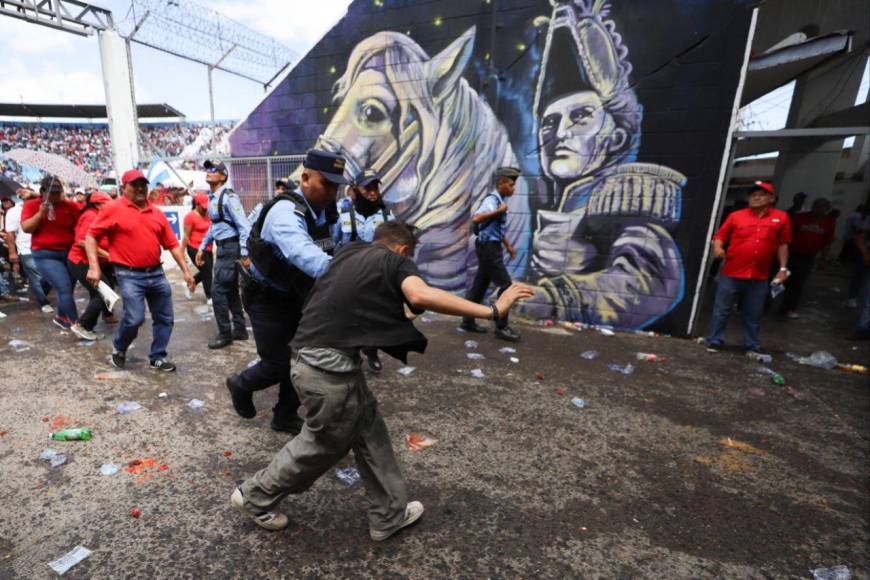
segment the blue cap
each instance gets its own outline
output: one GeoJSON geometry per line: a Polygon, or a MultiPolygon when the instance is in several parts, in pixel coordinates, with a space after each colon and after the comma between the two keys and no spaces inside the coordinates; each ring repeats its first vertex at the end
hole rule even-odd
{"type": "Polygon", "coordinates": [[[222,161],[218,160],[206,160],[203,165],[204,169],[208,172],[218,172],[224,174],[225,176],[228,175],[228,170],[226,166],[222,161]]]}
{"type": "Polygon", "coordinates": [[[365,169],[356,175],[353,182],[354,187],[365,187],[376,181],[381,183],[381,175],[373,169],[365,169]]]}
{"type": "Polygon", "coordinates": [[[348,183],[348,180],[344,177],[345,159],[338,155],[323,150],[311,149],[307,153],[303,163],[303,167],[317,171],[326,179],[332,183],[342,185],[348,183]]]}

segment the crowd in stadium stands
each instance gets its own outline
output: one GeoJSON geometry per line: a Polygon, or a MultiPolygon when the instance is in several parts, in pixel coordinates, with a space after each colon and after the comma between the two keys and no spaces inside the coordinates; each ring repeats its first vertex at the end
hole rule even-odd
{"type": "MultiPolygon", "coordinates": [[[[10,160],[2,159],[2,153],[11,149],[22,148],[57,154],[71,161],[99,179],[108,175],[112,170],[110,133],[107,125],[95,124],[63,124],[53,123],[45,124],[0,122],[0,173],[18,181],[22,180],[21,168],[10,160]]],[[[173,157],[182,155],[187,147],[196,143],[203,129],[210,128],[208,123],[140,125],[142,141],[143,160],[150,160],[156,155],[173,157]]],[[[220,143],[231,129],[232,124],[216,124],[216,143],[220,143]]],[[[210,140],[203,138],[191,156],[209,155],[208,147],[210,140]]]]}

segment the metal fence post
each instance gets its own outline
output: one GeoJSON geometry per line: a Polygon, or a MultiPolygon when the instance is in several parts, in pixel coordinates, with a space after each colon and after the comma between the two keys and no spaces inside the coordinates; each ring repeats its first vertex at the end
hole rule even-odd
{"type": "Polygon", "coordinates": [[[267,179],[266,190],[270,200],[274,195],[274,181],[272,175],[272,169],[271,158],[266,158],[266,181],[267,179]]]}

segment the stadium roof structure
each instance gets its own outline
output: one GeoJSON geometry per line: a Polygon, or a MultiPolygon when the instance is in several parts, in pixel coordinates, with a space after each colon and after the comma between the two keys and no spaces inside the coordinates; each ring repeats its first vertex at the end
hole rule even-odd
{"type": "MultiPolygon", "coordinates": [[[[5,103],[0,103],[0,116],[31,117],[74,118],[100,119],[108,117],[106,105],[47,104],[5,103]]],[[[165,103],[160,104],[143,104],[137,105],[137,114],[139,118],[182,117],[186,117],[183,113],[165,103]]]]}

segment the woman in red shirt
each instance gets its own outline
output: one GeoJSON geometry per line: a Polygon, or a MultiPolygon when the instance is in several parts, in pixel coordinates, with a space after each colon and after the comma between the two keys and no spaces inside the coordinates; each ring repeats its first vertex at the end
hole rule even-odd
{"type": "MultiPolygon", "coordinates": [[[[112,316],[106,307],[102,297],[95,287],[88,282],[86,276],[89,266],[84,246],[84,241],[90,226],[96,218],[101,207],[112,201],[108,194],[98,191],[87,195],[84,208],[79,218],[76,226],[74,243],[69,252],[67,257],[69,269],[75,279],[89,292],[90,300],[79,320],[80,325],[88,331],[93,331],[101,312],[106,316],[112,316]]],[[[108,261],[108,238],[102,238],[98,250],[101,266],[102,280],[112,288],[116,285],[112,268],[108,261]]]]}
{"type": "Polygon", "coordinates": [[[32,255],[38,271],[57,291],[57,311],[53,322],[61,328],[70,330],[80,337],[89,340],[97,339],[95,334],[84,329],[79,323],[73,294],[74,282],[67,265],[67,256],[75,237],[75,228],[80,212],[78,206],[73,202],[63,198],[63,183],[57,177],[47,176],[42,179],[40,186],[41,197],[29,200],[23,205],[21,219],[21,228],[24,232],[32,234],[32,255]]]}
{"type": "MultiPolygon", "coordinates": [[[[199,247],[211,224],[207,211],[208,203],[208,195],[200,193],[196,195],[194,208],[185,216],[183,224],[184,233],[182,245],[192,263],[196,264],[195,257],[199,247]]],[[[211,300],[211,292],[213,260],[212,246],[210,244],[203,254],[205,261],[194,278],[197,285],[201,282],[207,299],[211,300]]],[[[188,299],[192,299],[191,291],[185,288],[185,294],[188,299]]]]}

